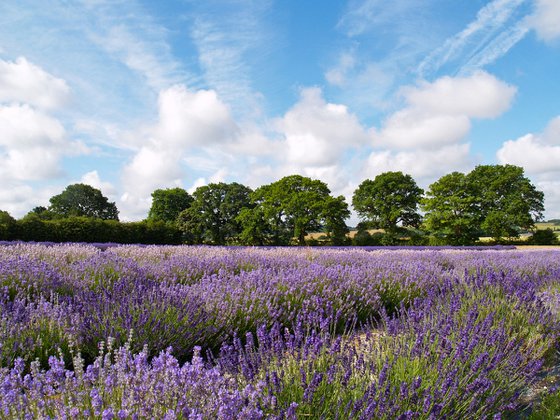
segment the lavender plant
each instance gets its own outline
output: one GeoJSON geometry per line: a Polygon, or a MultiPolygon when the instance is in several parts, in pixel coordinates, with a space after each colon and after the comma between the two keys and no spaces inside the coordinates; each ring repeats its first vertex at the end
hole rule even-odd
{"type": "Polygon", "coordinates": [[[560,258],[558,252],[411,250],[177,247],[104,247],[60,245],[20,244],[0,247],[0,415],[9,418],[83,417],[122,418],[486,418],[517,410],[524,392],[553,362],[558,342],[560,258]],[[202,359],[209,349],[216,355],[202,359]]]}

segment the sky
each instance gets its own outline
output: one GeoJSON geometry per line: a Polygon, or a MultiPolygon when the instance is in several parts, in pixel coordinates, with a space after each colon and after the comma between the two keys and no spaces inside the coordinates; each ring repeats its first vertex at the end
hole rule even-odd
{"type": "Polygon", "coordinates": [[[146,218],[154,189],[181,187],[192,193],[199,186],[214,182],[237,182],[255,188],[294,173],[325,181],[334,195],[344,195],[349,202],[359,183],[389,170],[411,174],[422,189],[451,171],[467,172],[481,164],[512,164],[524,167],[526,176],[545,194],[545,218],[560,218],[560,0],[164,0],[4,0],[0,2],[0,208],[19,218],[37,206],[48,206],[50,198],[72,183],[87,183],[99,190],[118,206],[120,220],[140,220],[146,218]]]}

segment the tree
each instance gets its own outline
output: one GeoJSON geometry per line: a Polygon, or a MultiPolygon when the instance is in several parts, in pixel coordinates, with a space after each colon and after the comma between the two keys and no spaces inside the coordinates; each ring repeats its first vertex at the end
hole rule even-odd
{"type": "Polygon", "coordinates": [[[347,204],[343,196],[333,197],[330,196],[326,198],[322,215],[327,235],[332,245],[343,245],[349,243],[347,236],[349,232],[348,226],[346,224],[345,220],[350,217],[350,212],[347,204]]]}
{"type": "Polygon", "coordinates": [[[518,237],[520,229],[530,230],[538,220],[542,220],[544,209],[544,194],[536,189],[534,185],[524,176],[523,168],[512,165],[479,165],[467,175],[467,181],[476,201],[476,216],[480,227],[496,240],[506,237],[518,237]]]}
{"type": "Polygon", "coordinates": [[[376,176],[374,180],[367,179],[361,183],[354,193],[352,203],[354,208],[362,220],[369,222],[371,227],[384,229],[389,235],[398,232],[398,225],[416,227],[420,226],[421,218],[418,212],[418,207],[423,191],[410,175],[406,175],[400,172],[386,172],[376,176]]]}
{"type": "Polygon", "coordinates": [[[152,192],[152,204],[147,219],[153,222],[158,221],[162,221],[170,223],[175,223],[180,213],[189,207],[193,201],[192,197],[188,192],[181,188],[174,188],[170,189],[158,189],[152,192]]]}
{"type": "Polygon", "coordinates": [[[278,183],[274,183],[258,187],[251,195],[252,209],[243,210],[239,217],[243,229],[241,235],[243,239],[243,243],[263,245],[288,245],[292,237],[292,232],[286,218],[282,200],[282,195],[278,183]]]}
{"type": "Polygon", "coordinates": [[[548,228],[543,230],[539,230],[535,231],[529,240],[529,244],[542,245],[557,245],[559,242],[558,238],[552,229],[548,228]]]}
{"type": "Polygon", "coordinates": [[[332,236],[336,235],[338,240],[346,225],[344,221],[348,216],[348,209],[343,197],[334,198],[330,196],[330,191],[324,182],[297,175],[290,175],[268,185],[261,186],[251,196],[254,207],[251,211],[244,212],[241,217],[243,228],[242,237],[250,243],[264,243],[274,245],[284,245],[289,244],[292,238],[296,238],[299,245],[305,245],[305,237],[309,232],[322,230],[324,226],[332,236]]]}
{"type": "Polygon", "coordinates": [[[474,243],[478,239],[480,229],[477,214],[476,198],[466,177],[463,173],[453,172],[442,177],[430,186],[422,202],[422,209],[426,212],[424,218],[424,225],[427,230],[439,237],[443,237],[446,243],[454,245],[466,245],[474,243]]]}
{"type": "Polygon", "coordinates": [[[246,245],[261,246],[269,244],[269,239],[273,233],[265,218],[264,212],[262,207],[258,206],[253,208],[247,207],[243,208],[236,219],[242,227],[242,230],[239,236],[240,243],[246,245]]]}
{"type": "Polygon", "coordinates": [[[35,207],[29,212],[24,216],[24,218],[29,217],[36,217],[42,220],[51,220],[62,217],[59,215],[54,213],[45,207],[43,206],[39,206],[35,207]]]}
{"type": "Polygon", "coordinates": [[[251,206],[249,196],[252,190],[244,185],[235,182],[230,184],[222,183],[213,183],[197,188],[193,195],[193,200],[190,207],[180,213],[179,218],[180,226],[189,242],[194,243],[209,243],[219,245],[236,243],[242,230],[238,217],[242,209],[251,206]]]}
{"type": "Polygon", "coordinates": [[[0,210],[0,240],[12,240],[15,234],[16,224],[16,220],[6,211],[0,210]]]}
{"type": "Polygon", "coordinates": [[[64,217],[77,216],[81,216],[97,218],[108,220],[118,220],[118,211],[114,202],[109,202],[107,198],[102,195],[101,191],[90,186],[90,185],[77,183],[70,185],[60,194],[50,198],[50,205],[48,210],[56,214],[64,217]]]}

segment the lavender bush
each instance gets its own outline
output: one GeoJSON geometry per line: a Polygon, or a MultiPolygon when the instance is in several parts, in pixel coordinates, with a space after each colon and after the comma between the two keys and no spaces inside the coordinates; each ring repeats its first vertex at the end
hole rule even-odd
{"type": "Polygon", "coordinates": [[[9,418],[62,418],[66,417],[133,418],[489,418],[519,410],[525,393],[555,360],[559,330],[560,253],[556,251],[522,252],[510,250],[414,250],[179,247],[62,245],[20,244],[0,247],[0,415],[9,418]]]}

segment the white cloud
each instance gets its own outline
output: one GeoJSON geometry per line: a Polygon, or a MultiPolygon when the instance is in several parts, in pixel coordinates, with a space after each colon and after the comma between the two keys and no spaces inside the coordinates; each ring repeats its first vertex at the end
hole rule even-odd
{"type": "Polygon", "coordinates": [[[26,103],[44,109],[57,109],[69,101],[70,89],[64,80],[55,77],[36,65],[28,61],[23,57],[18,57],[15,62],[5,61],[0,59],[0,103],[26,103]]]}
{"type": "Polygon", "coordinates": [[[520,41],[526,36],[530,29],[526,19],[523,19],[512,26],[505,29],[493,38],[493,40],[478,50],[474,51],[462,66],[459,72],[461,74],[469,74],[483,68],[488,65],[493,63],[503,56],[520,41]]]}
{"type": "Polygon", "coordinates": [[[125,219],[144,218],[151,203],[151,193],[158,188],[168,188],[174,186],[181,186],[181,179],[183,175],[178,156],[172,150],[149,147],[142,147],[129,164],[124,167],[122,174],[122,181],[124,192],[121,197],[121,205],[123,214],[125,219]]]}
{"type": "Polygon", "coordinates": [[[161,92],[158,99],[159,115],[158,124],[154,131],[154,136],[160,141],[166,144],[178,147],[201,146],[207,146],[229,141],[234,137],[237,129],[228,108],[217,96],[216,92],[212,90],[189,91],[184,85],[176,85],[161,92]]]}
{"type": "Polygon", "coordinates": [[[409,105],[430,113],[453,115],[463,115],[476,118],[494,118],[500,115],[509,108],[516,92],[516,88],[501,81],[489,73],[479,71],[468,77],[453,77],[445,76],[432,83],[422,82],[419,87],[406,88],[402,91],[409,105]]]}
{"type": "Polygon", "coordinates": [[[88,148],[82,143],[68,140],[63,126],[58,120],[32,108],[28,105],[11,105],[7,106],[0,106],[0,157],[0,172],[5,179],[34,180],[57,177],[61,174],[60,161],[64,155],[88,154],[88,148]]]}
{"type": "Polygon", "coordinates": [[[480,9],[477,14],[476,19],[471,22],[461,31],[446,40],[443,45],[432,52],[419,64],[418,73],[422,76],[437,71],[446,64],[462,60],[466,57],[466,61],[461,64],[462,72],[474,71],[504,55],[517,41],[521,40],[527,31],[525,17],[518,17],[521,8],[530,0],[493,0],[480,9]]]}
{"type": "Polygon", "coordinates": [[[32,108],[28,105],[11,105],[0,107],[0,125],[2,134],[0,137],[0,145],[13,149],[23,149],[34,146],[51,146],[62,145],[64,141],[65,131],[63,126],[58,120],[32,108]]]}
{"type": "Polygon", "coordinates": [[[333,85],[341,87],[347,83],[348,79],[348,73],[355,68],[357,59],[356,61],[355,51],[346,51],[341,54],[338,61],[337,65],[326,72],[325,77],[328,82],[333,85]]]}
{"type": "Polygon", "coordinates": [[[527,134],[515,140],[507,140],[497,152],[498,161],[503,164],[508,163],[524,167],[527,172],[533,174],[539,174],[555,172],[560,176],[560,116],[552,120],[542,134],[527,134]]]}
{"type": "Polygon", "coordinates": [[[418,182],[424,179],[434,179],[448,172],[466,170],[472,166],[471,158],[469,154],[470,145],[466,144],[459,144],[446,146],[433,150],[425,149],[421,149],[410,151],[402,151],[396,152],[387,150],[383,151],[375,151],[371,153],[363,170],[364,177],[368,178],[372,178],[381,173],[389,171],[401,171],[414,177],[418,182]]]}
{"type": "Polygon", "coordinates": [[[560,160],[560,115],[549,122],[543,133],[530,133],[513,140],[506,140],[496,154],[499,164],[511,164],[523,167],[528,175],[534,182],[538,189],[544,192],[546,213],[548,218],[560,218],[560,212],[560,160]]]}
{"type": "MultiPolygon", "coordinates": [[[[151,203],[151,193],[158,188],[167,188],[171,186],[181,186],[185,174],[184,161],[188,162],[191,155],[198,156],[204,148],[224,147],[229,143],[235,142],[238,134],[238,128],[231,116],[228,108],[217,96],[214,90],[203,90],[191,91],[182,85],[175,85],[160,92],[158,101],[159,119],[153,126],[139,130],[140,147],[130,162],[124,166],[121,176],[124,192],[121,197],[122,214],[125,219],[143,218],[151,203]]],[[[201,161],[198,157],[194,162],[201,161]]]]}
{"type": "Polygon", "coordinates": [[[456,115],[432,114],[414,109],[405,109],[390,116],[385,122],[383,129],[379,131],[372,130],[375,144],[381,146],[385,146],[391,148],[407,148],[436,147],[457,142],[464,138],[470,130],[471,125],[468,117],[464,115],[456,115]]]}
{"type": "Polygon", "coordinates": [[[112,200],[116,197],[117,191],[113,184],[109,182],[102,181],[97,170],[93,170],[84,174],[81,178],[80,182],[91,186],[102,191],[102,193],[108,197],[112,200]]]}
{"type": "Polygon", "coordinates": [[[395,0],[388,2],[384,0],[353,0],[348,2],[347,10],[338,23],[337,27],[346,32],[347,36],[352,37],[356,37],[368,32],[375,28],[383,28],[385,32],[390,31],[394,31],[402,35],[412,29],[416,29],[417,17],[424,9],[430,5],[431,1],[427,0],[420,2],[413,0],[395,0]]]}
{"type": "Polygon", "coordinates": [[[535,0],[535,13],[530,17],[529,22],[536,31],[539,38],[545,41],[552,41],[560,37],[560,1],[556,0],[535,0]]]}
{"type": "Polygon", "coordinates": [[[500,115],[509,108],[516,92],[516,88],[501,81],[487,73],[479,71],[468,77],[443,77],[432,83],[422,82],[419,86],[402,88],[402,93],[407,106],[388,117],[381,130],[373,130],[375,145],[400,148],[432,147],[456,143],[465,137],[470,130],[471,118],[494,118],[500,115]]]}
{"type": "Polygon", "coordinates": [[[220,97],[233,108],[236,115],[252,117],[261,115],[261,95],[254,90],[251,74],[252,63],[262,60],[267,56],[272,46],[276,42],[272,38],[271,32],[265,23],[266,16],[273,2],[266,0],[260,1],[240,1],[219,4],[220,13],[216,13],[216,5],[211,2],[193,2],[197,17],[193,20],[190,32],[191,39],[198,52],[198,60],[202,70],[205,81],[211,88],[217,91],[220,97]]]}
{"type": "Polygon", "coordinates": [[[536,186],[540,191],[543,191],[544,195],[545,214],[547,219],[556,219],[560,218],[560,182],[557,177],[555,180],[537,179],[536,186]]]}
{"type": "Polygon", "coordinates": [[[497,152],[498,160],[502,163],[508,163],[524,167],[529,172],[534,173],[538,173],[554,171],[560,171],[560,145],[553,145],[547,144],[540,138],[532,134],[528,134],[515,140],[506,141],[503,145],[497,152]]]}
{"type": "MultiPolygon", "coordinates": [[[[0,203],[2,203],[0,210],[7,211],[12,216],[17,218],[22,216],[28,212],[34,207],[38,205],[37,197],[37,193],[31,186],[19,183],[9,183],[3,182],[0,188],[0,203]]],[[[43,202],[48,204],[48,198],[43,202]]]]}
{"type": "MultiPolygon", "coordinates": [[[[147,83],[153,90],[157,91],[178,82],[187,76],[179,63],[172,56],[169,46],[165,40],[164,30],[148,22],[131,22],[112,26],[106,23],[105,35],[92,34],[91,39],[98,45],[117,58],[129,68],[144,77],[147,83]],[[137,36],[136,33],[142,33],[142,37],[137,36]]],[[[100,14],[106,21],[112,13],[105,7],[107,16],[100,14]]]]}
{"type": "Polygon", "coordinates": [[[369,142],[369,136],[356,117],[344,105],[328,103],[324,100],[320,88],[309,88],[302,90],[300,100],[280,119],[276,121],[275,127],[284,139],[282,143],[286,148],[283,158],[287,163],[303,166],[329,166],[338,162],[346,150],[369,142]]]}

